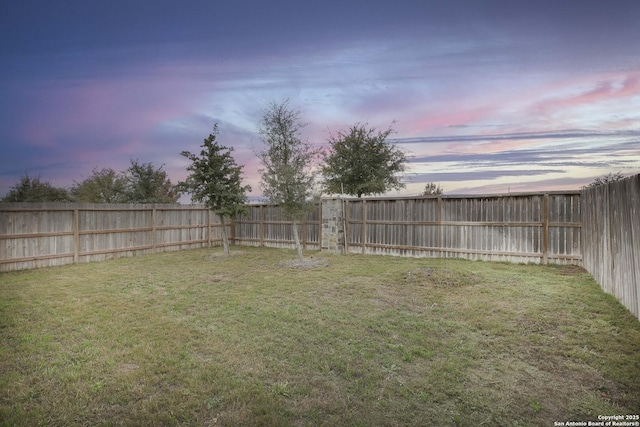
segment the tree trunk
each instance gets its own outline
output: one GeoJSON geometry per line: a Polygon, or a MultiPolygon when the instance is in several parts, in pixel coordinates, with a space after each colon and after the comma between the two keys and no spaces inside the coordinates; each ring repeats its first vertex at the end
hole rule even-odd
{"type": "Polygon", "coordinates": [[[220,219],[222,227],[223,245],[223,250],[225,255],[229,255],[229,244],[227,231],[225,222],[225,218],[224,215],[220,215],[220,219]]]}
{"type": "Polygon", "coordinates": [[[298,230],[299,221],[298,220],[294,220],[292,225],[293,229],[293,234],[296,246],[298,257],[300,260],[304,259],[299,235],[298,230]]]}

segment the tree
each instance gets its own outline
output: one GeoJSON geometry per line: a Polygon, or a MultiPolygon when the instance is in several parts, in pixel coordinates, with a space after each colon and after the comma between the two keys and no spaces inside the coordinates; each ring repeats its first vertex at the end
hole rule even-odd
{"type": "Polygon", "coordinates": [[[436,195],[440,195],[444,193],[443,189],[438,185],[434,183],[431,182],[426,184],[424,189],[421,195],[424,196],[436,195]]]}
{"type": "Polygon", "coordinates": [[[202,202],[210,209],[220,217],[223,234],[223,246],[225,255],[229,255],[229,244],[225,221],[226,217],[233,218],[239,214],[246,212],[246,192],[251,191],[251,186],[242,186],[241,181],[242,167],[237,165],[231,154],[233,148],[226,147],[218,144],[216,140],[218,133],[218,127],[215,123],[212,133],[204,141],[199,156],[188,151],[182,151],[181,155],[189,159],[193,163],[186,169],[191,172],[185,182],[179,182],[177,187],[181,191],[190,193],[193,201],[202,202]]]}
{"type": "Polygon", "coordinates": [[[300,222],[315,205],[315,200],[313,192],[315,180],[312,167],[318,153],[309,143],[301,139],[301,130],[306,124],[301,122],[301,112],[288,106],[290,101],[286,100],[280,103],[272,102],[264,112],[259,129],[266,149],[258,154],[264,168],[260,170],[263,193],[272,204],[281,205],[285,215],[293,220],[293,231],[298,257],[302,261],[303,255],[298,230],[300,222]]]}
{"type": "Polygon", "coordinates": [[[1,200],[3,202],[71,202],[72,200],[67,190],[63,188],[59,188],[55,187],[46,181],[42,181],[40,177],[32,178],[27,175],[20,177],[20,179],[1,200]]]}
{"type": "Polygon", "coordinates": [[[585,187],[589,188],[596,187],[600,185],[604,185],[624,179],[624,176],[619,172],[615,173],[611,172],[595,179],[595,180],[585,187]]]}
{"type": "Polygon", "coordinates": [[[360,123],[353,126],[346,133],[341,131],[329,138],[331,149],[330,153],[323,156],[325,164],[322,170],[324,178],[324,189],[329,193],[336,194],[340,193],[354,195],[359,198],[363,195],[381,194],[392,189],[400,189],[404,187],[399,174],[405,170],[406,157],[404,153],[394,145],[386,141],[388,137],[393,131],[391,127],[384,131],[380,131],[373,127],[360,123]]]}
{"type": "Polygon", "coordinates": [[[164,170],[162,170],[162,166],[156,168],[150,163],[139,164],[137,160],[131,160],[131,165],[125,173],[126,186],[125,193],[124,202],[129,203],[177,203],[179,196],[164,170]]]}
{"type": "Polygon", "coordinates": [[[127,200],[126,187],[127,182],[124,176],[109,168],[104,168],[100,170],[94,169],[92,175],[79,183],[75,183],[70,192],[76,201],[87,203],[122,203],[127,200]]]}

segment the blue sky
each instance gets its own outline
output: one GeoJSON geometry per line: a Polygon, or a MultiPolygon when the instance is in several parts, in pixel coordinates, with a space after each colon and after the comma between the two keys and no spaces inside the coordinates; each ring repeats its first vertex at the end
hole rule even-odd
{"type": "Polygon", "coordinates": [[[63,0],[57,2],[25,1],[0,3],[0,196],[24,175],[39,176],[57,186],[68,186],[91,175],[93,168],[127,169],[131,159],[163,166],[174,183],[186,177],[187,160],[178,154],[185,149],[195,153],[216,122],[220,126],[219,142],[235,148],[234,157],[244,166],[245,180],[259,196],[259,163],[253,152],[262,146],[257,127],[266,104],[288,98],[309,124],[303,134],[313,144],[324,145],[331,134],[362,121],[385,130],[395,120],[393,139],[410,157],[402,195],[418,194],[427,182],[438,182],[448,195],[577,189],[605,173],[640,174],[640,0],[489,1],[261,1],[126,1],[94,2],[63,0]]]}

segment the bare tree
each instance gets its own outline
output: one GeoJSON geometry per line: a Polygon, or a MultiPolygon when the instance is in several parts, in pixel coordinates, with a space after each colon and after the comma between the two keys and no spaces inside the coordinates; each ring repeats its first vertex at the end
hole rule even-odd
{"type": "Polygon", "coordinates": [[[285,215],[293,220],[293,233],[299,260],[303,259],[303,255],[298,228],[300,223],[315,205],[314,189],[315,177],[312,169],[319,152],[308,143],[302,139],[301,130],[306,124],[301,121],[301,111],[290,107],[288,99],[279,103],[271,102],[263,114],[259,129],[265,147],[264,151],[257,154],[264,167],[260,170],[263,193],[270,203],[282,206],[285,215]]]}

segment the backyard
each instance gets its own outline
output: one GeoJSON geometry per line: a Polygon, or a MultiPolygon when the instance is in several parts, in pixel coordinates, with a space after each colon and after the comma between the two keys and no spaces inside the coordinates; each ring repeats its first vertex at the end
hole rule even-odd
{"type": "Polygon", "coordinates": [[[319,261],[316,268],[295,268],[283,263],[296,257],[293,250],[235,246],[230,257],[222,257],[220,248],[172,252],[92,263],[0,274],[0,425],[197,425],[201,426],[272,425],[431,425],[446,426],[497,425],[537,426],[569,421],[598,421],[598,416],[640,414],[640,323],[613,297],[603,293],[588,272],[573,266],[550,266],[355,255],[333,256],[310,251],[305,255],[319,261]]]}

